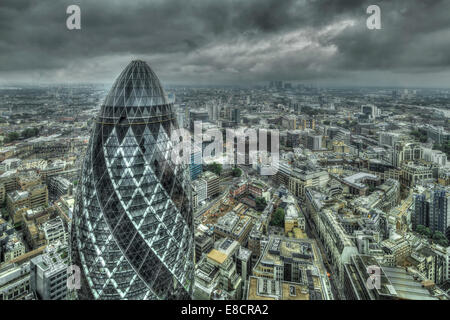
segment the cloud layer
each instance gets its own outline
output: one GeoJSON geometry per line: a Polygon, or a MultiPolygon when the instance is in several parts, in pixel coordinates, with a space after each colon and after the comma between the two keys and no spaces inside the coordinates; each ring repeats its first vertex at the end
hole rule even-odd
{"type": "Polygon", "coordinates": [[[165,83],[182,84],[249,84],[277,79],[343,85],[351,84],[433,86],[448,87],[450,82],[450,2],[429,0],[368,1],[352,0],[341,1],[331,0],[219,0],[151,0],[120,1],[116,0],[39,0],[3,0],[0,4],[0,82],[73,82],[112,81],[129,61],[136,58],[147,60],[165,83]],[[72,4],[80,5],[82,30],[70,31],[66,29],[66,7],[72,4]],[[366,9],[372,3],[381,7],[382,30],[367,30],[366,25],[366,9]]]}

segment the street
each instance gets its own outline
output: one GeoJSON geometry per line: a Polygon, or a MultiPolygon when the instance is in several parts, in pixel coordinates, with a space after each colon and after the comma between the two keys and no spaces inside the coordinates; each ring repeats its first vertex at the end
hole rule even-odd
{"type": "Polygon", "coordinates": [[[337,274],[333,266],[329,262],[328,258],[326,254],[326,250],[321,242],[318,234],[313,226],[314,222],[310,221],[309,215],[306,215],[303,209],[304,205],[305,205],[303,201],[299,198],[296,199],[299,201],[299,206],[301,211],[305,218],[307,225],[306,232],[309,238],[315,239],[321,253],[323,262],[327,271],[331,276],[329,277],[331,288],[333,295],[336,300],[345,300],[345,296],[343,292],[339,289],[339,285],[334,282],[339,280],[334,276],[337,274]]]}

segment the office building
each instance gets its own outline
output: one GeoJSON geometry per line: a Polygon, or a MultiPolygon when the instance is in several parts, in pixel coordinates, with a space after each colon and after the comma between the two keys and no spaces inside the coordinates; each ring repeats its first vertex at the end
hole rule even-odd
{"type": "Polygon", "coordinates": [[[450,239],[450,214],[448,205],[450,199],[450,195],[447,190],[439,189],[429,189],[414,195],[414,213],[412,219],[413,228],[415,229],[420,225],[430,228],[433,233],[438,231],[445,235],[450,239]]]}
{"type": "Polygon", "coordinates": [[[9,264],[1,268],[0,269],[0,301],[7,300],[21,300],[25,298],[30,292],[30,264],[31,263],[27,262],[20,265],[13,264],[9,264]]]}
{"type": "Polygon", "coordinates": [[[66,245],[55,244],[46,247],[44,253],[30,260],[30,288],[36,295],[39,300],[63,300],[67,299],[68,289],[67,282],[68,250],[66,245]]]}
{"type": "Polygon", "coordinates": [[[206,181],[207,185],[207,198],[211,198],[218,194],[220,192],[219,185],[220,180],[218,176],[212,172],[206,171],[201,176],[202,179],[206,181]]]}
{"type": "Polygon", "coordinates": [[[208,111],[204,110],[191,110],[189,111],[190,125],[190,129],[194,131],[194,127],[196,121],[197,122],[203,123],[209,121],[209,118],[208,111]]]}
{"type": "Polygon", "coordinates": [[[192,183],[192,187],[193,205],[194,209],[195,209],[202,205],[202,204],[207,198],[207,182],[203,179],[198,179],[192,183]]]}
{"type": "Polygon", "coordinates": [[[81,266],[81,288],[77,293],[79,299],[187,299],[191,297],[194,272],[194,235],[189,172],[187,164],[175,164],[171,160],[172,143],[171,138],[173,130],[177,128],[176,117],[157,76],[144,61],[132,61],[119,76],[106,98],[96,119],[84,162],[73,215],[71,242],[72,263],[81,266]]]}
{"type": "Polygon", "coordinates": [[[47,244],[52,244],[58,242],[62,244],[67,244],[68,237],[65,228],[63,221],[59,216],[55,218],[46,222],[42,224],[42,228],[46,238],[47,244]]]}
{"type": "Polygon", "coordinates": [[[239,247],[239,242],[225,239],[218,244],[217,248],[211,250],[208,254],[203,256],[196,267],[195,276],[194,299],[199,299],[204,300],[215,299],[220,300],[241,299],[242,295],[242,279],[237,272],[235,258],[235,254],[239,247]]]}
{"type": "Polygon", "coordinates": [[[63,177],[59,176],[53,176],[55,177],[50,177],[48,180],[48,186],[50,194],[55,198],[59,198],[64,195],[71,195],[72,193],[72,189],[73,187],[71,182],[67,179],[63,177]]]}
{"type": "Polygon", "coordinates": [[[370,119],[375,119],[380,116],[381,113],[379,109],[374,105],[366,104],[368,105],[362,105],[361,108],[361,113],[366,116],[370,119]]]}
{"type": "Polygon", "coordinates": [[[195,262],[198,263],[204,254],[208,254],[213,248],[214,244],[214,241],[212,236],[213,235],[206,231],[209,231],[207,227],[202,225],[202,227],[206,229],[204,230],[196,230],[195,237],[195,262]]]}
{"type": "Polygon", "coordinates": [[[410,142],[399,141],[395,141],[393,146],[392,153],[392,162],[393,166],[397,167],[401,167],[403,163],[411,161],[415,161],[423,159],[423,150],[422,146],[418,143],[410,142]]]}
{"type": "Polygon", "coordinates": [[[201,148],[197,147],[194,144],[193,150],[191,153],[190,159],[190,163],[189,167],[190,171],[190,177],[192,181],[196,180],[202,174],[203,170],[203,166],[202,161],[203,161],[202,156],[202,152],[201,148]]]}

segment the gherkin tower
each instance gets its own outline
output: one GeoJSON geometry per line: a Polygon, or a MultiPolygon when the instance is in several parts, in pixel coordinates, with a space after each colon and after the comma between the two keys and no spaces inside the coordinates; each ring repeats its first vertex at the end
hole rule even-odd
{"type": "Polygon", "coordinates": [[[82,169],[78,187],[71,231],[71,252],[72,264],[79,266],[81,271],[81,288],[75,292],[79,299],[191,299],[194,271],[193,256],[193,219],[191,203],[189,175],[185,164],[175,164],[171,160],[172,143],[171,138],[172,131],[178,128],[175,115],[157,76],[144,61],[132,61],[119,76],[105,100],[95,121],[82,169]]]}

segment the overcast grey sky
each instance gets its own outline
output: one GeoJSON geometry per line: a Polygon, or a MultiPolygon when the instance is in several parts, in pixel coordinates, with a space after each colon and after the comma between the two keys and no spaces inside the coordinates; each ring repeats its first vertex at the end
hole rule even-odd
{"type": "Polygon", "coordinates": [[[450,1],[412,0],[369,1],[359,0],[182,0],[57,0],[0,0],[0,83],[7,84],[18,82],[34,83],[45,82],[112,82],[130,60],[139,58],[147,61],[165,84],[249,84],[272,80],[301,81],[327,85],[422,86],[450,87],[450,1]],[[66,27],[66,7],[72,4],[80,5],[82,30],[69,31],[66,27]],[[381,7],[382,30],[368,30],[366,26],[366,9],[372,3],[381,7]]]}

